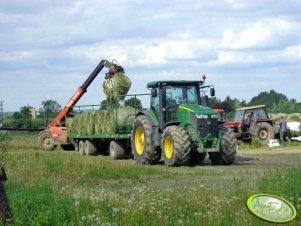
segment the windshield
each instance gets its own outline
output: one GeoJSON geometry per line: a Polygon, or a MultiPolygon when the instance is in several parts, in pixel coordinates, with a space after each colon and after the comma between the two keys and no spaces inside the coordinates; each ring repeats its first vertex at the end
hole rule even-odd
{"type": "Polygon", "coordinates": [[[236,111],[235,114],[233,122],[234,121],[242,121],[244,116],[244,111],[236,111]]]}
{"type": "Polygon", "coordinates": [[[194,104],[198,104],[197,93],[196,87],[194,86],[166,86],[166,98],[167,102],[173,101],[174,103],[178,104],[185,103],[194,104]]]}

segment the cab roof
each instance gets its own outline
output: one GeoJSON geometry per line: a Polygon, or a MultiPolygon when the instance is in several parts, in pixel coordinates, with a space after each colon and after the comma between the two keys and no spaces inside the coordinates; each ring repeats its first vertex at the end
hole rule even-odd
{"type": "Polygon", "coordinates": [[[203,85],[204,83],[204,81],[200,80],[163,80],[161,81],[154,81],[147,83],[147,88],[151,88],[159,86],[159,84],[165,83],[167,85],[203,85]]]}
{"type": "Polygon", "coordinates": [[[242,107],[235,110],[249,110],[258,109],[266,107],[266,105],[254,105],[256,106],[252,106],[242,107]]]}

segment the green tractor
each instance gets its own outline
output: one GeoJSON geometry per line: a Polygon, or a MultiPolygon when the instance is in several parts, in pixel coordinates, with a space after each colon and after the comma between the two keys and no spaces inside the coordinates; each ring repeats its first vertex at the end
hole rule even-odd
{"type": "Polygon", "coordinates": [[[228,165],[232,164],[235,158],[237,146],[235,136],[231,129],[218,121],[218,114],[215,110],[208,107],[208,97],[205,92],[209,87],[211,96],[215,95],[214,87],[210,85],[204,86],[205,77],[203,80],[193,81],[155,81],[147,84],[147,88],[151,90],[150,108],[142,112],[138,113],[135,119],[131,133],[131,144],[134,157],[137,162],[143,164],[155,164],[159,162],[162,157],[166,165],[171,166],[178,166],[190,164],[198,164],[203,161],[208,153],[211,160],[212,164],[219,164],[228,165]]]}

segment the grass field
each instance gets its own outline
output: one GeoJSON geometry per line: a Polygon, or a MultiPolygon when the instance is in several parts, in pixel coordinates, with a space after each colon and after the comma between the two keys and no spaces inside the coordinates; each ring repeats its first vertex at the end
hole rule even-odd
{"type": "Polygon", "coordinates": [[[257,193],[267,193],[284,197],[293,203],[298,212],[298,218],[286,225],[301,225],[300,211],[301,199],[301,152],[294,154],[278,154],[262,155],[270,150],[260,150],[260,154],[250,156],[247,151],[241,151],[236,164],[229,166],[211,166],[207,159],[201,166],[172,168],[164,165],[148,166],[137,165],[133,160],[112,160],[107,156],[84,157],[74,152],[67,152],[60,150],[52,152],[39,151],[36,134],[18,135],[10,135],[11,139],[7,159],[9,180],[6,185],[8,195],[15,217],[14,225],[226,225],[274,225],[257,218],[248,212],[245,206],[246,199],[250,196],[257,193]]]}

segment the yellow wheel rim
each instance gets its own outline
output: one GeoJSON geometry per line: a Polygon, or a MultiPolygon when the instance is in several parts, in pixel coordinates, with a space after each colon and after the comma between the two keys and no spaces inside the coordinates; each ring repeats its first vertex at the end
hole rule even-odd
{"type": "Polygon", "coordinates": [[[169,160],[172,156],[173,154],[173,144],[172,140],[170,136],[167,136],[164,141],[164,151],[165,155],[169,160]]]}
{"type": "Polygon", "coordinates": [[[142,128],[140,127],[136,129],[135,134],[135,139],[134,137],[135,143],[136,151],[140,156],[143,153],[144,149],[144,133],[142,128]]]}

